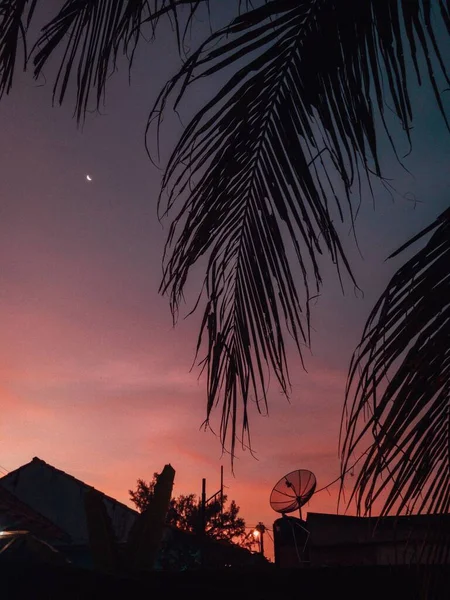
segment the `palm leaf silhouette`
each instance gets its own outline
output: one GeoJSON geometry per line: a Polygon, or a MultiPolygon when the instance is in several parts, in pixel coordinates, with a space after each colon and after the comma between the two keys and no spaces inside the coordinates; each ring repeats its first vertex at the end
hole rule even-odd
{"type": "Polygon", "coordinates": [[[447,513],[450,509],[450,212],[448,208],[437,220],[394,253],[392,258],[428,233],[433,232],[427,244],[400,268],[393,277],[369,316],[360,344],[352,359],[347,390],[347,404],[349,415],[343,424],[343,467],[345,471],[351,457],[363,441],[373,436],[374,441],[364,459],[360,473],[356,480],[352,496],[356,500],[359,511],[367,513],[384,491],[383,514],[394,511],[447,513]],[[378,393],[381,382],[391,374],[384,392],[378,393]]]}
{"type": "Polygon", "coordinates": [[[62,103],[73,81],[75,89],[75,113],[78,121],[82,120],[89,109],[100,107],[108,80],[116,69],[118,57],[125,57],[131,67],[138,42],[144,40],[144,31],[147,26],[152,37],[161,16],[171,16],[180,45],[184,34],[179,25],[178,15],[179,9],[185,7],[188,11],[186,28],[196,10],[208,0],[71,0],[61,1],[61,8],[51,20],[42,27],[41,34],[28,53],[26,42],[29,26],[37,4],[46,4],[37,0],[0,0],[0,96],[11,88],[16,62],[19,38],[24,44],[24,60],[32,59],[34,66],[34,74],[37,79],[52,56],[58,54],[59,64],[53,86],[53,98],[62,103]],[[94,92],[95,97],[93,106],[89,103],[94,92]]]}
{"type": "MultiPolygon", "coordinates": [[[[411,56],[418,78],[424,67],[416,55],[420,47],[441,114],[446,119],[434,74],[431,54],[448,80],[431,19],[431,5],[427,2],[372,1],[274,0],[235,19],[228,27],[212,35],[185,63],[158,98],[148,126],[157,123],[172,96],[176,109],[190,85],[223,70],[234,70],[226,83],[188,124],[168,163],[162,186],[163,215],[183,198],[170,229],[162,290],[169,293],[174,314],[179,308],[192,266],[204,255],[208,259],[204,284],[207,299],[196,351],[206,337],[208,417],[216,403],[222,403],[221,442],[230,436],[232,453],[239,420],[244,434],[248,434],[248,402],[251,397],[264,408],[267,398],[268,373],[274,373],[285,395],[290,391],[284,336],[288,330],[301,354],[302,344],[309,343],[309,300],[322,283],[317,256],[326,252],[339,267],[352,274],[333,222],[333,214],[353,220],[352,184],[371,173],[381,177],[375,123],[379,117],[392,141],[385,115],[385,102],[389,98],[408,138],[412,119],[406,56],[411,56]],[[340,195],[334,183],[338,175],[344,188],[340,195]]],[[[440,15],[448,29],[450,23],[446,6],[440,2],[440,15]]]]}
{"type": "Polygon", "coordinates": [[[6,93],[10,92],[13,81],[14,70],[16,65],[18,51],[20,53],[19,40],[22,44],[24,67],[26,66],[26,58],[28,54],[26,43],[26,32],[33,16],[37,0],[0,0],[0,98],[6,93]]]}
{"type": "MultiPolygon", "coordinates": [[[[289,394],[286,331],[299,351],[309,343],[309,301],[321,284],[319,256],[326,253],[339,268],[352,275],[335,227],[335,219],[354,221],[353,184],[360,185],[362,177],[381,176],[375,123],[379,119],[394,146],[385,106],[390,103],[408,138],[413,117],[409,97],[411,82],[410,61],[420,83],[425,76],[434,90],[437,104],[448,126],[435,71],[449,83],[435,27],[450,30],[449,4],[440,0],[371,0],[268,0],[253,10],[250,3],[228,26],[211,35],[187,60],[159,97],[148,124],[160,123],[161,115],[171,97],[176,108],[192,84],[221,72],[230,74],[228,80],[187,125],[169,161],[163,180],[162,213],[175,210],[168,240],[162,291],[170,294],[172,310],[176,315],[194,264],[203,256],[208,260],[203,288],[206,298],[197,352],[206,340],[207,418],[216,404],[222,403],[221,442],[230,441],[233,453],[238,427],[248,436],[248,404],[251,397],[262,410],[266,406],[269,377],[274,374],[283,392],[289,394]]],[[[54,82],[54,97],[63,102],[69,90],[75,89],[77,118],[82,119],[93,93],[98,107],[109,76],[116,66],[118,57],[125,53],[131,65],[134,51],[146,25],[153,27],[162,14],[172,14],[180,40],[184,30],[178,26],[179,8],[186,4],[188,20],[203,2],[183,0],[126,0],[66,0],[58,14],[42,30],[42,35],[27,57],[34,62],[37,77],[58,48],[62,53],[54,82]]],[[[19,38],[26,39],[26,18],[36,2],[0,0],[0,92],[10,90],[19,38]],[[15,17],[11,20],[7,9],[13,7],[15,17]]]]}

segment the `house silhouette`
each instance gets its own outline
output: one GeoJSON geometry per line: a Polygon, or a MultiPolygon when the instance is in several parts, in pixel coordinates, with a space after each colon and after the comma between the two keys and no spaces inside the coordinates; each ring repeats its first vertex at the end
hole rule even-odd
{"type": "MultiPolygon", "coordinates": [[[[87,545],[89,540],[84,500],[86,492],[95,488],[36,457],[28,463],[9,473],[0,479],[0,487],[14,496],[21,504],[26,506],[47,521],[53,524],[55,528],[64,533],[70,544],[87,545]]],[[[125,542],[131,527],[137,517],[138,513],[122,503],[100,492],[111,522],[117,542],[125,542]]],[[[8,518],[3,514],[3,529],[15,524],[8,523],[8,518]]],[[[11,522],[13,513],[9,514],[11,522]]],[[[44,535],[48,540],[50,535],[44,535]]]]}

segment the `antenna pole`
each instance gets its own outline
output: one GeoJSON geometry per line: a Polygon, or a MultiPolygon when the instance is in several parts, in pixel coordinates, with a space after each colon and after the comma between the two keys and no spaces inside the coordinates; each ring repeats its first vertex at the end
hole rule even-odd
{"type": "Polygon", "coordinates": [[[204,563],[204,548],[205,542],[206,520],[206,478],[202,478],[202,491],[200,505],[200,525],[199,529],[200,547],[200,562],[203,569],[204,563]]]}
{"type": "Polygon", "coordinates": [[[224,474],[223,465],[221,465],[221,474],[220,493],[220,512],[221,526],[223,523],[223,489],[224,485],[223,482],[224,474]]]}
{"type": "Polygon", "coordinates": [[[202,480],[202,486],[201,507],[201,532],[202,536],[205,532],[206,526],[205,517],[206,519],[206,480],[204,477],[202,480]]]}

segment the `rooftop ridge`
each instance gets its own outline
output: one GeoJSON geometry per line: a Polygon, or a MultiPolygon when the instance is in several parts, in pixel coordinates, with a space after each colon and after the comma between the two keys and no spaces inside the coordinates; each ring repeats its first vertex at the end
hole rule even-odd
{"type": "Polygon", "coordinates": [[[75,481],[79,485],[85,488],[97,491],[100,494],[106,499],[117,505],[119,505],[137,516],[139,513],[120,501],[106,494],[100,490],[76,477],[48,463],[39,457],[35,456],[30,462],[24,464],[0,478],[0,485],[3,480],[8,480],[15,476],[19,472],[33,463],[38,463],[62,475],[75,481]]]}

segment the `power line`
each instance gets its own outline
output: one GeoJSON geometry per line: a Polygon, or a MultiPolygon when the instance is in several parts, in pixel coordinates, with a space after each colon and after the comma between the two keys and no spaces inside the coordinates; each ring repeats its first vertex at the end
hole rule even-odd
{"type": "Polygon", "coordinates": [[[340,475],[335,479],[325,486],[319,489],[314,492],[313,496],[322,491],[329,488],[330,487],[340,480],[342,480],[345,475],[349,472],[353,470],[353,469],[362,459],[368,452],[368,450],[366,450],[357,460],[340,475]]]}

